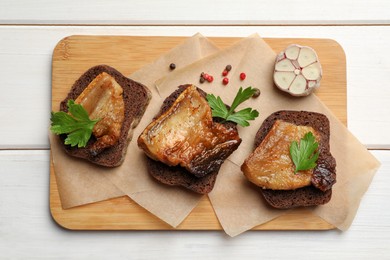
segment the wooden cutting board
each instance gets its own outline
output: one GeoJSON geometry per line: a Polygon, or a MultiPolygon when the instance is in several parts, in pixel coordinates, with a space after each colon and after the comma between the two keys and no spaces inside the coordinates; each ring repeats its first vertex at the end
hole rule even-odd
{"type": "MultiPolygon", "coordinates": [[[[74,81],[87,69],[98,64],[107,64],[114,67],[125,75],[129,75],[143,66],[152,62],[167,51],[184,41],[186,37],[143,37],[121,36],[69,36],[59,42],[53,52],[52,69],[52,107],[57,107],[61,100],[65,97],[74,81]]],[[[198,205],[184,221],[175,229],[155,217],[126,196],[64,210],[62,208],[53,167],[51,162],[50,173],[50,210],[55,221],[64,228],[78,230],[221,230],[220,225],[207,196],[204,196],[198,205]]],[[[292,43],[310,46],[316,50],[323,68],[323,77],[321,84],[326,87],[319,88],[315,93],[346,126],[347,122],[346,91],[346,63],[344,51],[338,43],[329,39],[296,39],[290,38],[270,39],[264,39],[277,53],[292,43]]],[[[257,230],[323,230],[335,228],[333,226],[305,209],[294,209],[271,221],[253,228],[257,230]]],[[[240,38],[210,38],[219,48],[225,48],[240,40],[240,38]]]]}

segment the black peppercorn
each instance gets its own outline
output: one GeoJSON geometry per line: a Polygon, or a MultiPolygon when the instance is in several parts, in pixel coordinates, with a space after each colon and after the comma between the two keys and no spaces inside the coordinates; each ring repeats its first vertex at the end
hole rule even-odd
{"type": "Polygon", "coordinates": [[[255,91],[253,95],[251,96],[254,98],[255,98],[259,97],[261,93],[260,89],[256,88],[254,88],[255,91]]]}
{"type": "Polygon", "coordinates": [[[173,63],[172,62],[169,66],[171,70],[174,70],[176,67],[177,66],[173,63]]]}
{"type": "Polygon", "coordinates": [[[225,69],[228,71],[229,71],[233,68],[232,67],[231,65],[227,65],[225,69]]]}

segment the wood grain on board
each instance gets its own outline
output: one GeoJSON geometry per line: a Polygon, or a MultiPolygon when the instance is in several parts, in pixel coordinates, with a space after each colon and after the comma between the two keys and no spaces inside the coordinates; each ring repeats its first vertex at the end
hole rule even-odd
{"type": "MultiPolygon", "coordinates": [[[[60,102],[66,95],[75,80],[87,69],[98,64],[106,64],[116,68],[124,75],[128,75],[154,60],[187,38],[181,37],[157,37],[107,36],[69,36],[59,42],[53,52],[52,69],[52,109],[57,110],[60,102]]],[[[68,229],[83,230],[169,230],[174,229],[138,205],[126,196],[64,210],[62,208],[55,178],[53,164],[50,168],[50,209],[53,217],[58,224],[68,229]]],[[[323,68],[323,77],[321,83],[324,87],[320,87],[315,93],[343,123],[347,125],[346,86],[346,63],[344,51],[338,43],[329,39],[320,39],[266,38],[264,39],[277,53],[293,43],[310,46],[316,50],[323,68]]],[[[253,228],[257,230],[320,230],[330,229],[334,227],[305,209],[295,209],[271,221],[253,228]]],[[[181,230],[217,230],[222,229],[207,196],[204,196],[198,205],[191,213],[176,229],[181,230]]],[[[228,47],[241,38],[209,38],[220,48],[228,47]]]]}

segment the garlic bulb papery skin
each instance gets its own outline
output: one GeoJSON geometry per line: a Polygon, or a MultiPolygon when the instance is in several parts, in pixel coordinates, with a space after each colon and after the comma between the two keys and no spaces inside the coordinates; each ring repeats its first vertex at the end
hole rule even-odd
{"type": "Polygon", "coordinates": [[[274,78],[275,85],[280,89],[294,96],[308,96],[314,89],[319,87],[322,76],[322,68],[316,53],[312,48],[295,44],[293,44],[288,46],[285,50],[278,54],[275,61],[274,78]]]}

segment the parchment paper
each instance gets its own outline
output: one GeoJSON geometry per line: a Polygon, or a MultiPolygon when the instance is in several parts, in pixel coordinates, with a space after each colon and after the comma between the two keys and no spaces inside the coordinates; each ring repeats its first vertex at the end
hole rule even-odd
{"type": "MultiPolygon", "coordinates": [[[[274,62],[276,54],[259,36],[254,35],[241,41],[235,45],[190,65],[186,69],[166,77],[156,82],[157,88],[161,96],[167,96],[178,85],[188,82],[197,82],[200,72],[204,71],[213,75],[219,75],[226,65],[231,64],[233,68],[229,74],[230,81],[228,86],[224,86],[218,78],[212,84],[206,83],[199,86],[207,92],[221,96],[225,103],[231,104],[240,85],[244,87],[250,86],[260,88],[261,96],[256,99],[250,99],[241,106],[256,108],[260,113],[259,118],[246,128],[239,127],[239,132],[242,142],[239,148],[230,156],[221,169],[215,186],[209,197],[220,222],[227,234],[231,236],[237,235],[255,226],[266,222],[287,212],[283,210],[276,210],[267,206],[260,195],[259,190],[248,184],[241,171],[240,167],[244,160],[253,150],[254,137],[264,119],[272,113],[279,110],[303,110],[319,112],[324,114],[330,119],[331,133],[331,152],[337,161],[337,183],[333,188],[333,197],[328,205],[311,208],[313,212],[331,224],[342,230],[346,230],[351,224],[358,208],[360,200],[367,189],[376,171],[379,167],[379,163],[367,150],[329,110],[314,94],[303,98],[296,98],[283,94],[274,87],[272,78],[274,62]],[[246,72],[247,78],[242,83],[238,76],[242,72],[246,72]]],[[[323,84],[324,88],[329,87],[323,84]]]]}
{"type": "Polygon", "coordinates": [[[51,147],[52,160],[62,207],[65,209],[77,206],[104,200],[111,198],[119,197],[124,195],[124,193],[109,181],[106,179],[105,175],[110,174],[99,167],[90,166],[83,161],[74,158],[67,155],[62,148],[58,137],[51,133],[49,135],[51,147]],[[84,165],[88,165],[90,167],[84,167],[84,165]]]}
{"type": "MultiPolygon", "coordinates": [[[[149,189],[144,183],[136,181],[130,173],[134,171],[139,171],[138,165],[143,163],[130,157],[134,148],[129,148],[127,154],[130,158],[125,158],[125,163],[121,166],[113,169],[95,166],[88,162],[70,157],[63,151],[59,145],[58,140],[54,135],[49,134],[53,164],[60,197],[62,206],[64,209],[117,197],[132,193],[134,198],[139,196],[141,205],[143,197],[136,194],[149,189]],[[116,176],[123,176],[117,172],[124,172],[123,177],[118,180],[116,176]],[[123,189],[119,189],[114,183],[120,183],[123,189]]],[[[163,55],[153,63],[148,65],[133,73],[130,77],[134,80],[138,81],[149,87],[153,94],[153,98],[151,102],[150,109],[154,106],[159,97],[154,88],[154,82],[161,77],[170,73],[169,66],[170,62],[175,62],[179,69],[199,59],[217,51],[217,47],[211,43],[208,39],[199,34],[196,34],[163,55]],[[183,57],[182,53],[187,53],[186,57],[183,57]]],[[[134,134],[135,140],[137,137],[137,130],[141,127],[137,127],[134,134]]],[[[148,110],[146,114],[149,114],[149,107],[148,110]]]]}

